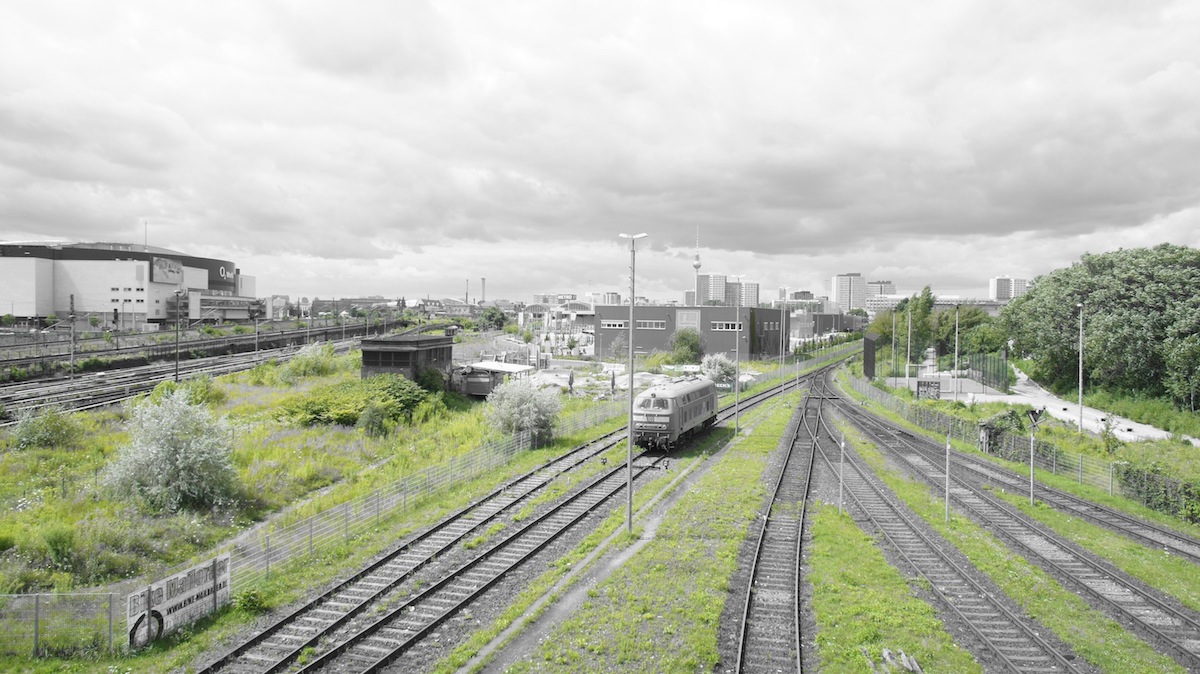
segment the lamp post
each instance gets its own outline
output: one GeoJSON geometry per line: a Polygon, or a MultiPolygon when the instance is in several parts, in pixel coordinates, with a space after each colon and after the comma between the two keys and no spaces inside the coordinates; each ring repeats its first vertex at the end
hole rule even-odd
{"type": "Polygon", "coordinates": [[[1083,349],[1084,345],[1083,307],[1083,303],[1077,303],[1077,307],[1079,311],[1079,333],[1078,356],[1078,393],[1079,415],[1079,435],[1083,435],[1083,349]]]}
{"type": "Polygon", "coordinates": [[[893,380],[895,376],[894,369],[895,352],[896,332],[896,317],[895,306],[892,309],[892,327],[891,362],[890,373],[893,380]]]}
{"type": "Polygon", "coordinates": [[[906,388],[911,390],[909,370],[911,361],[911,345],[912,331],[911,300],[907,304],[907,317],[906,321],[907,325],[906,354],[906,388]]]}
{"type": "Polygon", "coordinates": [[[75,321],[76,317],[74,313],[69,314],[70,326],[70,331],[69,335],[70,343],[69,368],[69,379],[73,380],[74,372],[75,339],[75,321]]]}
{"type": "Polygon", "coordinates": [[[736,279],[738,287],[736,296],[735,307],[735,324],[736,328],[735,349],[735,379],[734,383],[735,395],[735,435],[740,432],[740,349],[741,327],[741,313],[740,315],[742,290],[741,280],[745,275],[736,275],[729,277],[736,279]]]}
{"type": "Polygon", "coordinates": [[[1030,506],[1034,506],[1034,482],[1035,460],[1035,434],[1041,415],[1044,411],[1044,408],[1040,410],[1032,409],[1027,412],[1031,422],[1030,432],[1030,506]]]}
{"type": "Polygon", "coordinates": [[[636,266],[636,241],[646,236],[646,232],[633,235],[621,233],[619,237],[629,239],[630,247],[630,308],[628,332],[628,390],[629,402],[628,406],[627,451],[627,534],[632,534],[632,466],[634,435],[634,322],[635,318],[634,309],[636,302],[635,282],[636,266]]]}
{"type": "Polygon", "coordinates": [[[782,305],[779,324],[780,338],[780,359],[781,385],[784,365],[784,317],[787,310],[787,301],[788,287],[784,286],[785,294],[782,305]]]}
{"type": "Polygon", "coordinates": [[[954,371],[954,401],[958,402],[959,382],[959,305],[956,305],[955,322],[955,348],[954,371]]]}
{"type": "Polygon", "coordinates": [[[173,292],[176,298],[175,305],[176,316],[175,345],[175,358],[174,381],[178,384],[179,378],[179,353],[180,331],[181,298],[183,290],[178,289],[173,292]]]}

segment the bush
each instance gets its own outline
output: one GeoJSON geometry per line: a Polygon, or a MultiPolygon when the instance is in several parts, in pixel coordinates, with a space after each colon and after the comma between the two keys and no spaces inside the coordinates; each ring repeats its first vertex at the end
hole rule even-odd
{"type": "Polygon", "coordinates": [[[552,436],[554,422],[561,408],[562,404],[558,391],[554,389],[539,389],[527,380],[508,381],[495,388],[487,398],[489,405],[486,415],[490,426],[504,433],[527,431],[532,433],[536,444],[542,444],[549,441],[552,436]]]}
{"type": "Polygon", "coordinates": [[[204,406],[192,402],[186,388],[168,394],[157,404],[147,401],[132,406],[130,424],[131,443],[119,450],[117,459],[106,471],[105,484],[120,496],[135,497],[152,510],[171,512],[183,509],[200,510],[224,503],[236,494],[236,475],[231,461],[230,428],[226,421],[217,417],[204,406]]]}
{"type": "Polygon", "coordinates": [[[707,377],[716,383],[731,383],[736,375],[736,365],[729,358],[722,354],[711,354],[704,357],[701,364],[702,373],[707,377]]]}
{"type": "Polygon", "coordinates": [[[429,396],[420,386],[397,374],[379,374],[366,379],[340,383],[316,389],[284,404],[284,415],[298,424],[308,426],[337,424],[352,427],[358,425],[361,417],[370,405],[380,408],[371,414],[383,413],[385,418],[394,424],[407,422],[419,404],[429,396]]]}
{"type": "Polygon", "coordinates": [[[68,446],[74,443],[82,434],[82,429],[75,417],[58,406],[48,406],[39,411],[28,409],[17,411],[17,423],[13,432],[13,446],[20,450],[36,447],[46,448],[68,446]]]}
{"type": "Polygon", "coordinates": [[[372,437],[380,437],[388,435],[394,429],[395,425],[387,405],[372,403],[367,406],[359,416],[356,426],[366,435],[372,437]]]}
{"type": "Polygon", "coordinates": [[[421,388],[430,393],[439,393],[445,390],[445,378],[441,371],[432,368],[428,368],[423,370],[418,374],[417,383],[421,388]]]}
{"type": "Polygon", "coordinates": [[[61,569],[68,569],[72,566],[72,562],[75,549],[75,531],[70,525],[58,524],[50,527],[42,531],[42,537],[46,544],[49,556],[55,565],[61,569]]]}

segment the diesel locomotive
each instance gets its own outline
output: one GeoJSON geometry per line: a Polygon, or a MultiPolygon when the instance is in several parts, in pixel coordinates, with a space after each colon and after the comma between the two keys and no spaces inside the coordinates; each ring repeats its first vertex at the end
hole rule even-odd
{"type": "Polygon", "coordinates": [[[712,381],[704,377],[693,376],[673,380],[667,383],[654,386],[640,393],[635,399],[633,407],[633,439],[635,444],[650,449],[669,450],[697,431],[715,423],[718,403],[717,389],[712,381]]]}

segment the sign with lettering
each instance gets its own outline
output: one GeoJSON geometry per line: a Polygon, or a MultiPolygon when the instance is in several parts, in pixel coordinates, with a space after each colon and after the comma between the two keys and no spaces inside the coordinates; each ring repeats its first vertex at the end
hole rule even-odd
{"type": "Polygon", "coordinates": [[[126,602],[127,625],[130,647],[139,647],[168,634],[216,610],[230,601],[230,554],[226,553],[215,558],[152,584],[146,589],[128,596],[126,602]]]}
{"type": "Polygon", "coordinates": [[[936,400],[940,399],[941,385],[941,381],[934,379],[932,380],[918,380],[916,389],[917,399],[929,399],[936,400]]]}

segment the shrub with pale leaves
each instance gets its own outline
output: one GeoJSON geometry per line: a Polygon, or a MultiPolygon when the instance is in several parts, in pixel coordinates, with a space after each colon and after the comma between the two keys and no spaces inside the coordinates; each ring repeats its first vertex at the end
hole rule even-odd
{"type": "Polygon", "coordinates": [[[216,415],[202,404],[191,403],[187,390],[179,389],[165,396],[156,403],[144,401],[131,407],[129,427],[131,442],[120,449],[117,458],[106,470],[105,484],[120,496],[138,498],[150,511],[173,512],[184,509],[200,510],[219,505],[234,497],[237,491],[237,479],[231,457],[231,427],[227,420],[216,415]]]}
{"type": "Polygon", "coordinates": [[[701,370],[704,375],[716,383],[731,383],[736,375],[736,367],[735,363],[723,354],[718,353],[706,355],[701,362],[701,370]]]}
{"type": "Polygon", "coordinates": [[[489,425],[504,433],[514,433],[528,430],[532,433],[537,444],[548,442],[553,433],[553,424],[563,406],[558,389],[551,388],[539,389],[527,380],[516,380],[503,383],[494,389],[487,399],[488,403],[487,416],[489,425]]]}

